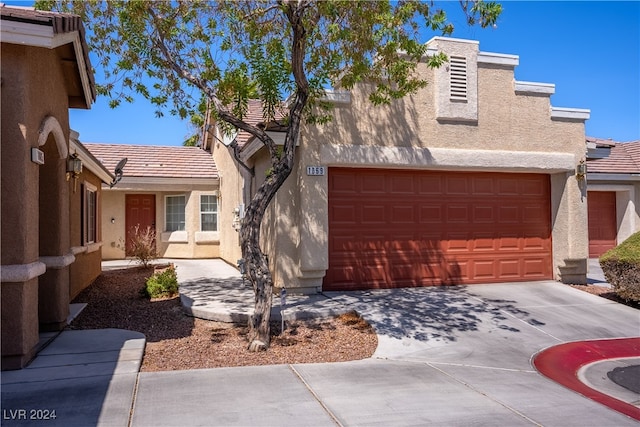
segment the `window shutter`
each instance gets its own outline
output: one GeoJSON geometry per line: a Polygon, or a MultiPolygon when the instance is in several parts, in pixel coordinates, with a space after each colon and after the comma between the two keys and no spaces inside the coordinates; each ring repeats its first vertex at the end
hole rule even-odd
{"type": "Polygon", "coordinates": [[[450,59],[450,99],[453,101],[467,101],[467,62],[465,57],[451,56],[450,59]]]}

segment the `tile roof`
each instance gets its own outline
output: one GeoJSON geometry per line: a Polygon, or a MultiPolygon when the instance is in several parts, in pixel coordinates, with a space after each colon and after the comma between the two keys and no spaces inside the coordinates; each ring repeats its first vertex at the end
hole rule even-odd
{"type": "MultiPolygon", "coordinates": [[[[263,104],[261,100],[257,99],[253,99],[248,101],[248,110],[244,119],[248,124],[260,127],[260,125],[264,126],[263,104]]],[[[240,147],[242,147],[252,138],[251,134],[245,131],[240,131],[236,139],[240,147]]],[[[277,122],[285,118],[288,113],[283,104],[278,108],[276,108],[274,120],[275,118],[276,126],[277,128],[277,122]]],[[[274,127],[273,122],[269,124],[268,128],[274,127]]]]}
{"type": "Polygon", "coordinates": [[[593,143],[600,147],[613,147],[616,143],[616,142],[610,139],[602,139],[600,138],[587,136],[586,138],[586,142],[589,143],[593,143]]]}
{"type": "Polygon", "coordinates": [[[587,160],[587,169],[589,173],[610,173],[621,174],[640,173],[640,140],[638,141],[628,142],[624,143],[616,142],[613,146],[608,157],[600,159],[587,160]]]}
{"type": "Polygon", "coordinates": [[[110,172],[114,170],[118,162],[123,158],[128,158],[124,171],[124,177],[165,178],[218,178],[218,172],[211,154],[197,147],[171,146],[157,146],[114,144],[82,143],[110,172]]]}

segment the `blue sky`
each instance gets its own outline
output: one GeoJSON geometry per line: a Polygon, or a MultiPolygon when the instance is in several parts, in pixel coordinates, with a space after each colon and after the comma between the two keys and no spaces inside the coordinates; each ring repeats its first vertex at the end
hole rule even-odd
{"type": "MultiPolygon", "coordinates": [[[[520,55],[520,63],[515,70],[515,79],[520,80],[555,84],[556,92],[551,98],[552,106],[591,109],[591,117],[586,123],[586,135],[621,141],[640,140],[640,2],[588,1],[557,2],[553,1],[522,2],[518,1],[503,1],[503,12],[496,28],[485,29],[466,27],[456,2],[436,3],[449,10],[456,29],[452,37],[480,40],[480,51],[520,55]]],[[[157,145],[179,145],[191,133],[187,123],[167,114],[159,119],[154,116],[155,109],[142,98],[131,104],[123,104],[115,110],[109,108],[106,99],[99,98],[90,111],[71,110],[71,127],[79,132],[81,141],[157,145]]],[[[425,34],[424,42],[436,34],[425,34]]]]}

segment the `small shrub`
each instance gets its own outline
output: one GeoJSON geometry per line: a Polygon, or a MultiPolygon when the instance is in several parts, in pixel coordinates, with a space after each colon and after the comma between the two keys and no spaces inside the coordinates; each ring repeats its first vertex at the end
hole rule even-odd
{"type": "Polygon", "coordinates": [[[132,236],[129,242],[126,250],[127,254],[134,257],[139,263],[145,267],[147,267],[151,261],[157,259],[158,255],[156,247],[156,234],[155,229],[148,227],[145,229],[140,229],[139,225],[136,225],[133,229],[131,234],[132,236]]]}
{"type": "Polygon", "coordinates": [[[615,293],[623,299],[640,302],[640,232],[637,232],[615,248],[608,251],[600,257],[599,261],[607,280],[612,286],[615,293]]]}
{"type": "Polygon", "coordinates": [[[178,284],[176,272],[174,267],[172,266],[161,272],[155,273],[146,280],[145,294],[150,298],[174,297],[178,292],[178,284]]]}

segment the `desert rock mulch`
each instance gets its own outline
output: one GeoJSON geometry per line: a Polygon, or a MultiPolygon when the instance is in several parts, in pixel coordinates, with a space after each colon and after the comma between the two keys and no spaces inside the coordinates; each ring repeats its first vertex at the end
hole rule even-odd
{"type": "Polygon", "coordinates": [[[377,337],[371,326],[354,312],[337,317],[304,321],[286,322],[284,334],[280,334],[280,322],[274,322],[271,327],[272,341],[268,351],[255,353],[247,351],[247,326],[210,321],[194,318],[185,314],[178,298],[150,301],[142,292],[146,280],[153,272],[152,268],[135,267],[122,270],[105,271],[86,289],[74,299],[73,303],[88,303],[86,307],[68,328],[75,329],[117,328],[142,332],[147,340],[141,371],[158,371],[273,364],[332,362],[364,359],[370,357],[377,347],[377,337]]]}

